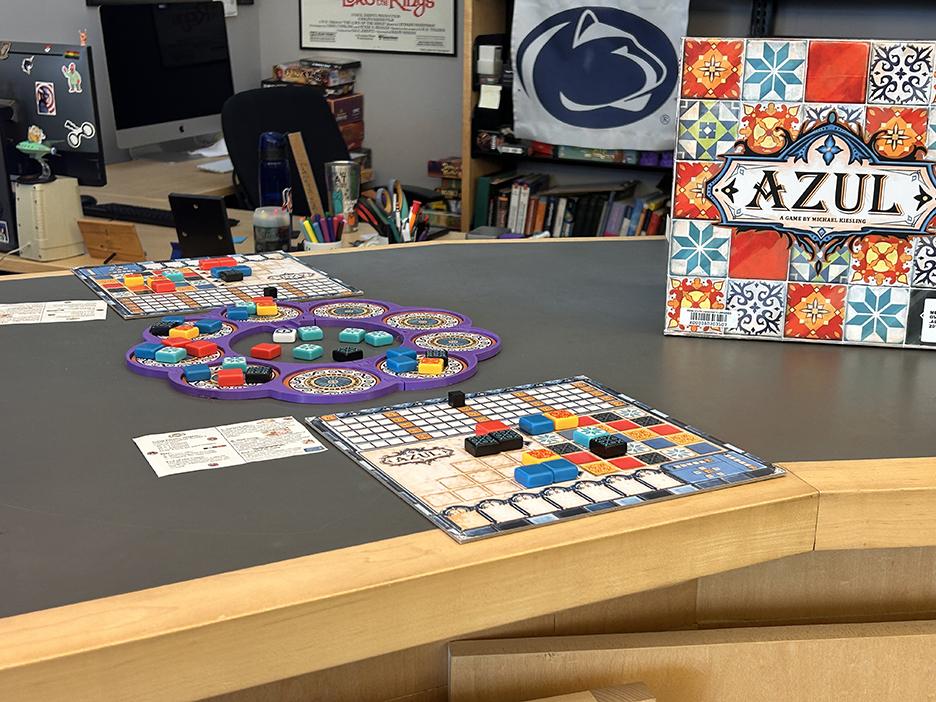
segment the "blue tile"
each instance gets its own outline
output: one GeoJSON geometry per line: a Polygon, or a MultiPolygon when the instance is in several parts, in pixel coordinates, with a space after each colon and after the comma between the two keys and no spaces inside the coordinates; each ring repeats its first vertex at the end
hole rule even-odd
{"type": "Polygon", "coordinates": [[[187,353],[184,348],[172,347],[164,347],[155,353],[155,361],[162,363],[177,363],[183,360],[187,357],[187,353]]]}
{"type": "Polygon", "coordinates": [[[538,435],[552,432],[556,429],[553,421],[541,414],[532,414],[521,417],[518,423],[520,430],[529,435],[538,435]]]}
{"type": "Polygon", "coordinates": [[[553,473],[549,468],[539,464],[518,466],[515,470],[514,475],[515,481],[527,488],[533,488],[546,486],[554,482],[553,473]]]}
{"type": "Polygon", "coordinates": [[[714,453],[720,451],[719,447],[712,444],[705,442],[700,443],[690,444],[688,448],[700,454],[705,454],[714,453]]]}
{"type": "Polygon", "coordinates": [[[406,357],[416,359],[418,354],[415,350],[402,346],[386,350],[386,354],[388,359],[395,357],[406,357]]]}
{"type": "Polygon", "coordinates": [[[387,369],[394,373],[402,373],[417,371],[418,363],[416,359],[403,356],[392,357],[388,356],[386,361],[387,369]]]}
{"type": "Polygon", "coordinates": [[[135,347],[134,352],[134,356],[138,359],[156,360],[156,353],[164,346],[160,343],[143,343],[135,347]]]}
{"type": "Polygon", "coordinates": [[[572,441],[587,450],[592,439],[602,436],[606,436],[609,432],[594,426],[578,427],[573,432],[572,441]]]}
{"type": "Polygon", "coordinates": [[[662,437],[658,438],[643,440],[643,443],[656,449],[671,447],[675,445],[674,442],[662,437]]]}
{"type": "Polygon", "coordinates": [[[303,326],[298,329],[297,334],[299,339],[304,342],[322,340],[324,337],[324,331],[318,326],[303,326]]]}
{"type": "Polygon", "coordinates": [[[202,364],[194,364],[184,368],[183,372],[186,380],[192,382],[210,380],[211,376],[211,370],[209,366],[202,364]]]}
{"type": "Polygon", "coordinates": [[[220,331],[222,327],[222,323],[220,320],[210,319],[204,319],[200,320],[197,320],[194,324],[202,334],[212,334],[220,331]]]}
{"type": "Polygon", "coordinates": [[[576,479],[578,475],[578,467],[573,463],[566,459],[560,458],[544,462],[539,465],[551,471],[553,475],[553,482],[564,482],[576,479]]]}

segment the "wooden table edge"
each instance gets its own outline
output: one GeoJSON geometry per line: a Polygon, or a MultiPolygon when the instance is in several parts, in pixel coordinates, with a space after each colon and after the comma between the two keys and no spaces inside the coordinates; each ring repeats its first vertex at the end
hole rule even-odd
{"type": "Polygon", "coordinates": [[[623,510],[464,545],[435,530],[12,617],[0,620],[0,698],[92,699],[106,686],[112,695],[146,699],[209,696],[441,640],[447,640],[506,623],[808,551],[813,547],[818,494],[793,474],[776,479],[629,510],[623,510]],[[542,569],[551,563],[563,564],[545,588],[542,569]],[[498,584],[498,598],[470,596],[498,584]],[[662,568],[658,555],[664,549],[671,555],[662,568]],[[628,568],[608,568],[610,563],[628,563],[628,568]]]}

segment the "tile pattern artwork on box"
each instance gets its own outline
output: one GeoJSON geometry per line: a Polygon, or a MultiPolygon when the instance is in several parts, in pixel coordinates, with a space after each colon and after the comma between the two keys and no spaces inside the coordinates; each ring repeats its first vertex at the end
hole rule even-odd
{"type": "Polygon", "coordinates": [[[936,42],[872,40],[686,38],[683,43],[680,98],[664,330],[666,334],[729,338],[871,345],[894,348],[936,348],[936,42]]]}
{"type": "Polygon", "coordinates": [[[306,419],[333,444],[459,543],[524,529],[695,494],[779,476],[785,471],[582,375],[539,383],[349,412],[306,419]]]}

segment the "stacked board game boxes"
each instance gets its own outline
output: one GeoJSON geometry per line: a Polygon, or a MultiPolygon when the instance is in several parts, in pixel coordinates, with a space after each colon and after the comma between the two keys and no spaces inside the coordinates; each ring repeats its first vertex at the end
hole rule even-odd
{"type": "Polygon", "coordinates": [[[329,105],[349,150],[354,151],[362,148],[364,137],[364,95],[360,92],[355,92],[356,71],[361,65],[360,61],[354,60],[335,61],[306,58],[295,61],[276,64],[273,67],[273,80],[264,82],[268,88],[280,83],[286,83],[310,85],[321,87],[325,92],[329,105]]]}
{"type": "Polygon", "coordinates": [[[638,401],[582,376],[473,394],[453,391],[445,398],[308,418],[310,424],[407,502],[460,542],[612,510],[678,497],[782,475],[783,471],[638,401]]]}
{"type": "Polygon", "coordinates": [[[427,162],[427,173],[430,178],[437,178],[441,180],[440,185],[434,189],[443,196],[444,201],[440,203],[432,203],[427,211],[431,225],[454,229],[460,229],[462,179],[462,161],[460,157],[448,157],[427,162]]]}
{"type": "Polygon", "coordinates": [[[924,42],[833,40],[686,38],[683,43],[671,244],[668,265],[668,293],[664,325],[667,334],[924,348],[936,347],[936,235],[932,232],[936,204],[936,85],[936,44],[924,42]]]}

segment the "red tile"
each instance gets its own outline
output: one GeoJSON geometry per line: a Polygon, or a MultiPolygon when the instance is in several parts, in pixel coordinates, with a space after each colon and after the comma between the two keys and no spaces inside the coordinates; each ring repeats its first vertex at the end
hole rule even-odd
{"type": "Polygon", "coordinates": [[[656,433],[662,435],[668,435],[682,432],[682,430],[672,425],[668,424],[661,424],[659,425],[651,426],[650,429],[656,433]]]}
{"type": "Polygon", "coordinates": [[[191,341],[186,345],[184,347],[190,356],[202,358],[212,355],[218,351],[218,346],[213,342],[205,340],[199,340],[197,341],[191,341]]]}
{"type": "Polygon", "coordinates": [[[718,210],[705,193],[707,184],[720,170],[721,164],[712,162],[676,162],[676,173],[675,200],[673,207],[674,217],[685,219],[718,219],[718,210]]]}
{"type": "Polygon", "coordinates": [[[868,106],[866,116],[866,135],[875,135],[873,146],[881,155],[891,159],[905,158],[917,152],[925,152],[928,117],[928,109],[899,106],[873,107],[868,106]]]}
{"type": "Polygon", "coordinates": [[[603,460],[588,452],[583,451],[564,455],[562,457],[578,465],[603,460]]]}
{"type": "Polygon", "coordinates": [[[851,271],[850,282],[855,283],[883,285],[907,285],[912,259],[912,242],[906,239],[876,235],[869,235],[855,242],[852,246],[851,271]]]}
{"type": "Polygon", "coordinates": [[[789,338],[832,340],[842,340],[845,305],[846,285],[821,285],[790,283],[788,287],[787,300],[787,310],[785,326],[785,336],[789,338]]]}
{"type": "Polygon", "coordinates": [[[625,470],[643,467],[644,463],[633,457],[620,457],[622,458],[608,460],[611,464],[620,469],[625,470]]]}
{"type": "Polygon", "coordinates": [[[868,42],[832,41],[811,41],[809,45],[806,77],[805,98],[807,102],[864,103],[868,78],[868,68],[869,46],[868,42]]]}
{"type": "Polygon", "coordinates": [[[682,87],[681,93],[683,97],[718,99],[737,99],[740,94],[743,42],[713,39],[703,40],[687,39],[684,44],[682,87]]]}
{"type": "Polygon", "coordinates": [[[790,138],[796,138],[800,131],[802,106],[770,101],[765,103],[743,104],[743,113],[739,127],[739,138],[747,143],[748,147],[757,153],[768,155],[780,151],[788,142],[790,138]]]}
{"type": "Polygon", "coordinates": [[[745,231],[733,230],[729,261],[729,278],[785,280],[787,275],[790,252],[787,240],[775,231],[745,231]]]}
{"type": "Polygon", "coordinates": [[[510,428],[505,423],[495,420],[489,420],[491,421],[480,422],[475,425],[475,435],[482,435],[498,431],[508,430],[510,428]]]}
{"type": "Polygon", "coordinates": [[[228,369],[219,369],[215,375],[215,380],[218,386],[225,387],[235,387],[245,384],[245,375],[243,369],[239,368],[230,368],[228,369]]]}
{"type": "Polygon", "coordinates": [[[279,344],[271,343],[260,343],[253,346],[250,351],[250,356],[254,358],[266,360],[271,360],[280,356],[281,354],[281,347],[279,344]]]}
{"type": "Polygon", "coordinates": [[[160,340],[163,346],[178,348],[185,348],[191,343],[190,339],[179,337],[161,337],[160,340]]]}
{"type": "Polygon", "coordinates": [[[591,426],[600,423],[591,417],[587,416],[579,416],[579,427],[587,426],[591,426]]]}
{"type": "Polygon", "coordinates": [[[611,422],[607,425],[619,431],[624,431],[636,428],[640,426],[628,420],[620,420],[611,422]]]}

